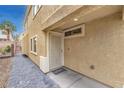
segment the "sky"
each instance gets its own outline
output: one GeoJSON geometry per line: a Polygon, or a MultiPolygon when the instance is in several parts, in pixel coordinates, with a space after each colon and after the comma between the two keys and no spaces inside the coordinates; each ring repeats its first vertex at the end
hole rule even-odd
{"type": "Polygon", "coordinates": [[[24,30],[24,26],[23,26],[25,15],[26,10],[26,6],[22,5],[0,5],[0,23],[5,20],[9,20],[10,21],[15,25],[17,30],[16,31],[14,34],[19,34],[23,32],[24,30]]]}

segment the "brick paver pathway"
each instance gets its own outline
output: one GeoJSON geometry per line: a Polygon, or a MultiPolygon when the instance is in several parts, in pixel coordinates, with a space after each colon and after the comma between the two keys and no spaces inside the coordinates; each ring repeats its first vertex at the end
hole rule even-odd
{"type": "Polygon", "coordinates": [[[6,85],[9,75],[11,64],[10,59],[12,58],[0,58],[0,88],[2,88],[6,87],[6,85]]]}

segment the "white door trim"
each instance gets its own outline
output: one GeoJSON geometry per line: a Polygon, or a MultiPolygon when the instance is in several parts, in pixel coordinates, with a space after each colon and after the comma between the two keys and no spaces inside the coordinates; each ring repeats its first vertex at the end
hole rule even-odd
{"type": "MultiPolygon", "coordinates": [[[[50,43],[49,45],[50,41],[50,39],[49,41],[50,37],[49,39],[50,33],[57,35],[62,35],[62,45],[61,43],[62,47],[62,58],[61,63],[62,61],[62,66],[64,66],[64,34],[62,33],[50,31],[48,31],[47,34],[47,53],[48,63],[51,63],[50,62],[50,52],[48,51],[50,51],[49,47],[50,43]]],[[[50,65],[49,67],[49,72],[50,70],[50,65]]],[[[49,65],[50,64],[48,64],[48,65],[49,65]]]]}

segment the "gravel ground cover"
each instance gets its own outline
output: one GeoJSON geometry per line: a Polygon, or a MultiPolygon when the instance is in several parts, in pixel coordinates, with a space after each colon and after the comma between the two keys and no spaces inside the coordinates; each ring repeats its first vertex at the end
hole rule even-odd
{"type": "Polygon", "coordinates": [[[20,55],[16,55],[12,60],[12,70],[11,70],[9,79],[7,83],[7,87],[12,88],[58,88],[59,86],[57,83],[52,80],[45,74],[33,63],[32,62],[30,59],[23,56],[19,54],[20,55]]]}

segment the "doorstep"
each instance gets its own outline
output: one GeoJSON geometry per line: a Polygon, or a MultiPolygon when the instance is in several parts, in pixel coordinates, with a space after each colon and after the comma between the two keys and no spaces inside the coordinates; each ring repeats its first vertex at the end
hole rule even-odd
{"type": "Polygon", "coordinates": [[[54,74],[53,72],[49,72],[47,75],[58,84],[59,84],[60,87],[65,88],[109,88],[109,87],[104,85],[97,81],[92,79],[80,74],[66,68],[65,67],[66,71],[64,71],[58,74],[54,74]]]}

